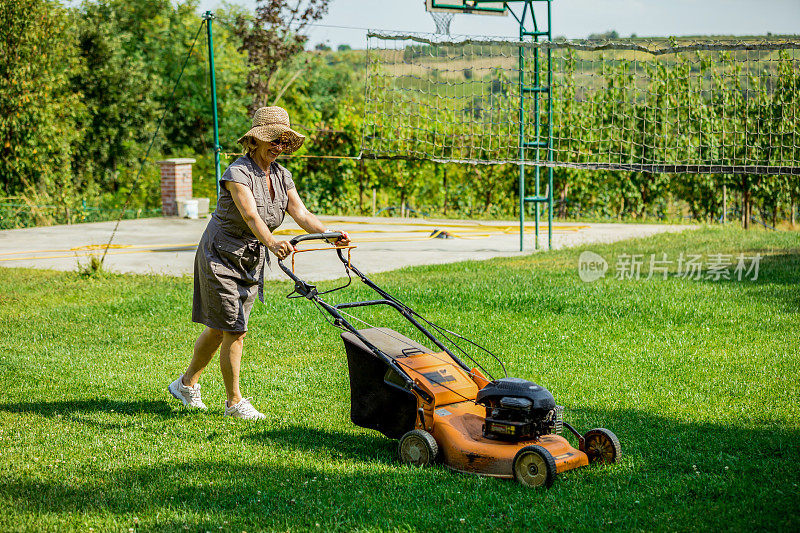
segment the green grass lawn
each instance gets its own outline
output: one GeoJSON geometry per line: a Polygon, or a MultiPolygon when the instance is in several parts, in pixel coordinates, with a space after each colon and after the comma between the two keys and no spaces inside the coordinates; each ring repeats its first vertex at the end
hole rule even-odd
{"type": "MultiPolygon", "coordinates": [[[[289,283],[268,284],[267,303],[254,308],[242,371],[242,389],[269,418],[263,423],[222,419],[224,388],[215,363],[201,380],[209,413],[186,413],[165,390],[186,365],[200,326],[190,323],[191,279],[147,276],[82,277],[76,274],[18,269],[0,271],[0,530],[162,531],[357,530],[483,531],[654,530],[798,530],[800,521],[800,240],[797,233],[703,229],[590,248],[610,260],[612,272],[590,285],[578,279],[578,249],[488,261],[410,268],[374,277],[428,317],[493,348],[508,363],[509,373],[544,384],[566,408],[565,418],[583,431],[600,425],[616,432],[625,454],[618,465],[585,467],[559,476],[550,490],[531,490],[513,482],[453,473],[444,467],[416,469],[398,465],[395,442],[350,424],[346,360],[339,334],[306,300],[286,300],[289,283]],[[614,258],[622,254],[663,253],[673,260],[681,253],[762,255],[758,281],[618,280],[613,278],[614,258]]],[[[360,315],[371,323],[400,328],[401,322],[383,310],[360,315]]],[[[335,299],[367,297],[360,288],[335,299]]]]}

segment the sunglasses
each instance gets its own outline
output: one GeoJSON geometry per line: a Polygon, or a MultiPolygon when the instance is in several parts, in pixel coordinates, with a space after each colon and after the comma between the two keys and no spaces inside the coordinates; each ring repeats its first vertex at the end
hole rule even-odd
{"type": "Polygon", "coordinates": [[[288,146],[290,145],[290,141],[288,138],[282,137],[272,141],[267,141],[267,143],[275,147],[279,147],[283,148],[288,146]]]}

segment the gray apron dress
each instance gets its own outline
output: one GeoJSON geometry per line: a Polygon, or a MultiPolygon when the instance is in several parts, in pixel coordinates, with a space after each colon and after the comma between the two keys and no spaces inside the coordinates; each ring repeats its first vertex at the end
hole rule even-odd
{"type": "MultiPolygon", "coordinates": [[[[234,332],[247,332],[247,322],[257,294],[263,304],[263,278],[265,262],[270,263],[267,249],[252,233],[235,204],[228,189],[221,185],[217,206],[198,245],[194,266],[194,287],[192,321],[218,330],[234,332]]],[[[242,156],[227,168],[220,180],[244,184],[252,191],[259,215],[272,232],[283,222],[288,202],[288,191],[295,186],[289,171],[277,163],[271,163],[269,174],[274,194],[272,199],[266,183],[267,175],[250,157],[242,156]]]]}

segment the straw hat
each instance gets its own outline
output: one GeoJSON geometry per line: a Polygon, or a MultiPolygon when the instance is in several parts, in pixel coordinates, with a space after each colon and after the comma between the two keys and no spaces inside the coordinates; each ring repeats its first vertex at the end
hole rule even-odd
{"type": "Polygon", "coordinates": [[[284,151],[284,153],[291,153],[299,149],[305,140],[305,136],[291,129],[288,112],[284,108],[277,106],[272,106],[268,107],[261,107],[255,113],[252,122],[252,128],[236,142],[241,143],[246,137],[252,137],[261,141],[270,142],[284,136],[288,137],[289,141],[289,145],[284,151]]]}

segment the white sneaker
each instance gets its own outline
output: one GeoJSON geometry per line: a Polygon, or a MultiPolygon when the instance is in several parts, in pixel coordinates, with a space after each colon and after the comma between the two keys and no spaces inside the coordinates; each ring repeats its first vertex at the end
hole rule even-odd
{"type": "Polygon", "coordinates": [[[229,406],[227,400],[225,403],[225,409],[224,416],[253,420],[259,420],[268,418],[265,415],[259,412],[251,405],[250,400],[252,398],[244,398],[236,404],[232,406],[229,406]]]}
{"type": "Polygon", "coordinates": [[[201,388],[200,384],[198,383],[191,387],[184,385],[182,381],[183,374],[168,386],[168,391],[177,399],[182,401],[184,406],[191,408],[203,409],[207,409],[206,405],[202,402],[200,390],[201,388]]]}

